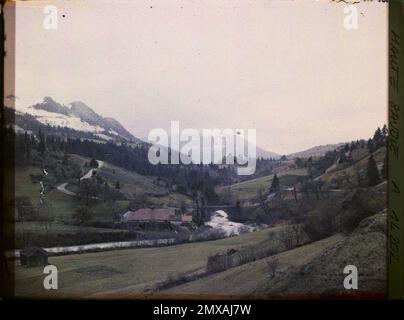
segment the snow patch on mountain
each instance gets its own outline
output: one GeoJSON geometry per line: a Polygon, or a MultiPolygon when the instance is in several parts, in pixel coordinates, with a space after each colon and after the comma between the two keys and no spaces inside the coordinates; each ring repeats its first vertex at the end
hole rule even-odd
{"type": "Polygon", "coordinates": [[[96,136],[102,139],[109,141],[113,140],[113,138],[104,134],[100,133],[95,133],[96,136]]]}
{"type": "Polygon", "coordinates": [[[143,142],[134,136],[129,132],[116,120],[108,117],[104,118],[84,103],[80,101],[76,101],[66,105],[61,104],[57,102],[50,97],[44,97],[42,102],[29,106],[19,103],[15,110],[20,116],[28,115],[35,118],[35,120],[45,125],[48,125],[54,127],[69,128],[78,131],[95,134],[101,134],[106,135],[101,138],[108,140],[107,136],[113,140],[121,141],[124,140],[141,143],[143,142]]]}
{"type": "Polygon", "coordinates": [[[107,131],[111,134],[118,136],[120,135],[116,132],[117,131],[112,130],[107,131]]]}
{"type": "Polygon", "coordinates": [[[21,113],[25,113],[29,114],[33,116],[40,122],[46,125],[57,127],[67,127],[79,131],[96,133],[105,131],[101,126],[91,125],[77,117],[46,111],[41,109],[37,109],[30,106],[24,108],[18,107],[16,111],[21,113]]]}

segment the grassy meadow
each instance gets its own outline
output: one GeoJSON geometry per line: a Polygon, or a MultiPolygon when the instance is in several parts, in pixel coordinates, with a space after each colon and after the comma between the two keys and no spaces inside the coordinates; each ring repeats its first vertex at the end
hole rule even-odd
{"type": "MultiPolygon", "coordinates": [[[[257,196],[260,188],[268,189],[273,179],[274,175],[266,176],[250,180],[234,184],[217,188],[217,192],[220,196],[224,197],[228,194],[233,198],[242,201],[249,201],[254,200],[257,196]]],[[[280,179],[280,183],[282,187],[286,187],[291,186],[296,183],[298,178],[308,176],[307,168],[301,168],[297,169],[292,169],[284,171],[278,174],[278,178],[280,179]]]]}
{"type": "Polygon", "coordinates": [[[42,268],[28,268],[16,265],[15,274],[17,284],[16,289],[17,296],[33,296],[84,297],[94,294],[140,293],[152,288],[159,282],[164,280],[173,275],[194,272],[201,272],[205,270],[208,256],[227,249],[238,249],[263,242],[268,238],[268,230],[263,230],[239,236],[220,240],[177,245],[165,247],[130,249],[49,257],[49,263],[57,266],[59,279],[59,291],[48,291],[44,289],[42,284],[43,278],[42,268]]]}

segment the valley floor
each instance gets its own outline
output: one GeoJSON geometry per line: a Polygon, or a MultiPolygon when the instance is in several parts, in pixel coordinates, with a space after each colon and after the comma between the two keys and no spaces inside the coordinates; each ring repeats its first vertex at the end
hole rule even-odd
{"type": "Polygon", "coordinates": [[[42,268],[28,268],[21,266],[15,267],[16,289],[17,296],[46,296],[69,297],[75,296],[82,297],[92,294],[120,290],[140,293],[151,287],[156,283],[165,279],[171,275],[188,272],[201,271],[205,269],[208,256],[214,253],[231,248],[238,248],[263,241],[267,236],[268,231],[262,230],[240,236],[220,240],[185,244],[166,247],[132,249],[50,257],[48,262],[58,267],[59,279],[59,289],[51,292],[45,290],[42,285],[43,277],[42,268]]]}
{"type": "Polygon", "coordinates": [[[267,240],[269,231],[278,231],[278,227],[220,240],[156,248],[132,249],[64,256],[50,257],[48,262],[58,267],[59,289],[50,291],[43,289],[42,281],[44,276],[41,268],[26,268],[18,265],[15,270],[17,296],[28,297],[134,298],[158,295],[198,297],[222,297],[235,296],[260,298],[283,297],[309,297],[313,295],[332,294],[346,294],[343,284],[343,268],[348,264],[355,264],[359,271],[359,292],[384,294],[386,277],[385,252],[385,226],[386,214],[379,214],[363,220],[357,229],[350,235],[339,234],[277,254],[278,266],[274,277],[270,276],[266,258],[203,277],[156,292],[156,285],[174,275],[187,274],[203,274],[206,269],[207,258],[213,254],[231,249],[238,250],[249,246],[263,243],[267,240]]]}

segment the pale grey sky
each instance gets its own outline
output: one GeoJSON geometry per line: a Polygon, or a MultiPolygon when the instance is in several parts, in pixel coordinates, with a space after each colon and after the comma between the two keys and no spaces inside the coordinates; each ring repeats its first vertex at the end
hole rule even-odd
{"type": "Polygon", "coordinates": [[[181,128],[256,128],[258,145],[265,149],[283,154],[301,150],[317,145],[370,137],[376,127],[386,122],[387,89],[387,6],[377,2],[358,4],[359,29],[349,31],[344,28],[344,4],[332,4],[328,0],[194,1],[124,1],[89,0],[85,1],[41,1],[18,3],[16,24],[16,94],[21,104],[37,103],[46,95],[66,104],[79,99],[102,115],[114,117],[136,136],[145,139],[152,128],[169,128],[171,120],[179,120],[181,128]],[[43,29],[43,6],[50,3],[59,7],[58,30],[43,29]]]}

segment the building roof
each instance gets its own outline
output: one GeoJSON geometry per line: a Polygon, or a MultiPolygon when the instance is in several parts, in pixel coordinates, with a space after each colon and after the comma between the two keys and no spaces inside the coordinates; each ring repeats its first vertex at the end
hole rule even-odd
{"type": "Polygon", "coordinates": [[[147,208],[143,208],[135,211],[127,211],[123,216],[125,221],[160,221],[183,222],[192,222],[192,215],[179,215],[175,212],[179,209],[173,208],[163,208],[155,209],[147,208]]]}
{"type": "Polygon", "coordinates": [[[171,215],[175,216],[175,208],[152,209],[150,208],[143,208],[135,211],[129,211],[124,214],[124,219],[128,221],[143,221],[147,220],[158,221],[170,221],[170,219],[171,215]]]}
{"type": "Polygon", "coordinates": [[[184,222],[192,222],[192,215],[182,215],[181,217],[181,221],[184,222]]]}

